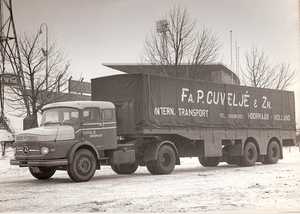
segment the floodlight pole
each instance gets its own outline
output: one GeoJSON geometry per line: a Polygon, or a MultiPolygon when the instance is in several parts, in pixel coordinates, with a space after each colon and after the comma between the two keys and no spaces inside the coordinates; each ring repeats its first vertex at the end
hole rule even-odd
{"type": "Polygon", "coordinates": [[[162,47],[162,49],[165,57],[167,54],[167,31],[169,31],[169,24],[167,20],[165,19],[161,20],[160,20],[156,22],[156,27],[157,33],[161,33],[163,38],[162,47]]]}
{"type": "Polygon", "coordinates": [[[45,26],[46,28],[46,50],[45,50],[42,48],[43,55],[46,57],[46,77],[45,75],[46,83],[46,90],[48,90],[48,54],[49,56],[48,47],[48,27],[46,23],[42,23],[40,27],[40,29],[39,33],[42,34],[42,27],[45,26]]]}

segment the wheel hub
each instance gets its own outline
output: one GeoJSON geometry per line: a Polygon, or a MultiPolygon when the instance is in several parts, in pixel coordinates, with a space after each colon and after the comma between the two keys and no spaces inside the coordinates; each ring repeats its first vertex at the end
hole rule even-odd
{"type": "Polygon", "coordinates": [[[248,152],[247,157],[248,155],[249,160],[252,160],[254,157],[254,152],[251,148],[248,152]]]}
{"type": "Polygon", "coordinates": [[[272,150],[272,155],[271,155],[274,159],[277,155],[277,150],[278,149],[274,148],[272,150]]]}
{"type": "Polygon", "coordinates": [[[88,173],[90,169],[91,165],[91,164],[88,158],[81,158],[78,163],[78,171],[81,173],[88,173]]]}
{"type": "Polygon", "coordinates": [[[162,162],[164,166],[169,166],[171,161],[171,159],[170,155],[166,154],[165,153],[162,157],[162,162]]]}

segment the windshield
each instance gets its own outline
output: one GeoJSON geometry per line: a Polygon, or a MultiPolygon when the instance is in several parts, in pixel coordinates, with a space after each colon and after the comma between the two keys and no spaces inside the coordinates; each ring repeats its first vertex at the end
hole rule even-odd
{"type": "Polygon", "coordinates": [[[53,109],[48,109],[44,111],[42,116],[41,125],[45,125],[54,124],[59,125],[68,124],[72,124],[74,125],[78,123],[79,119],[79,110],[74,108],[51,108],[53,109]]]}

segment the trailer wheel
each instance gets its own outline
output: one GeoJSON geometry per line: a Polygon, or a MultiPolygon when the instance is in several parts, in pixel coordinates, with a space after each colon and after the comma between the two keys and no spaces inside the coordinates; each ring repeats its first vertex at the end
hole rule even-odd
{"type": "Polygon", "coordinates": [[[150,173],[155,174],[169,174],[174,170],[176,162],[176,156],[174,151],[171,147],[167,145],[163,145],[159,150],[158,152],[157,159],[154,161],[147,164],[147,168],[150,173]]]}
{"type": "Polygon", "coordinates": [[[118,174],[132,174],[137,170],[138,166],[138,164],[134,163],[132,164],[125,164],[115,165],[111,165],[112,168],[114,172],[116,172],[118,174]]]}
{"type": "Polygon", "coordinates": [[[198,157],[200,164],[205,167],[214,167],[218,165],[219,163],[219,157],[198,157]]]}
{"type": "Polygon", "coordinates": [[[75,152],[74,158],[72,163],[68,165],[67,170],[69,176],[73,181],[78,182],[82,182],[90,180],[93,176],[95,172],[96,168],[96,159],[94,155],[90,150],[86,149],[81,149],[75,152]]]}
{"type": "Polygon", "coordinates": [[[29,167],[29,170],[33,177],[34,177],[38,179],[48,179],[53,176],[56,171],[56,168],[54,167],[29,167]]]}
{"type": "Polygon", "coordinates": [[[262,163],[267,164],[276,164],[278,162],[280,155],[280,150],[279,146],[276,141],[272,141],[269,145],[267,151],[267,155],[265,157],[265,161],[262,163]]]}
{"type": "Polygon", "coordinates": [[[248,142],[245,146],[244,151],[244,155],[240,157],[240,164],[239,162],[236,164],[243,166],[252,166],[256,163],[257,157],[257,150],[255,144],[252,142],[248,142]]]}

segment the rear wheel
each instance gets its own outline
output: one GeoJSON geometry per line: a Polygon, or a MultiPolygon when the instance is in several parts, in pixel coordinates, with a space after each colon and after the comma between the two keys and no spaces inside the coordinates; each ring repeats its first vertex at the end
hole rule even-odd
{"type": "Polygon", "coordinates": [[[200,164],[205,167],[214,167],[218,165],[219,163],[219,157],[198,157],[200,164]]]}
{"type": "Polygon", "coordinates": [[[278,143],[276,141],[272,141],[269,145],[267,151],[267,155],[265,157],[265,161],[262,163],[267,164],[276,164],[278,162],[280,155],[280,149],[278,143]]]}
{"type": "MultiPolygon", "coordinates": [[[[248,142],[245,146],[244,150],[244,154],[241,158],[240,156],[240,164],[243,166],[252,166],[256,163],[257,157],[257,150],[255,144],[252,142],[248,142]]],[[[239,163],[238,164],[239,166],[239,163]]]]}
{"type": "Polygon", "coordinates": [[[159,148],[159,149],[156,160],[147,164],[147,168],[150,173],[155,174],[169,174],[174,170],[176,162],[176,156],[174,150],[168,145],[164,145],[159,148]]]}
{"type": "Polygon", "coordinates": [[[76,182],[82,182],[90,180],[93,176],[95,172],[96,168],[96,159],[94,155],[90,150],[86,149],[81,149],[75,152],[74,158],[72,163],[68,165],[67,171],[70,178],[76,182]]]}
{"type": "Polygon", "coordinates": [[[151,162],[146,165],[148,170],[150,173],[155,175],[159,174],[159,172],[156,166],[156,163],[155,162],[151,162]]]}
{"type": "Polygon", "coordinates": [[[121,174],[120,170],[118,169],[118,165],[111,165],[112,170],[116,173],[119,174],[121,174]]]}
{"type": "Polygon", "coordinates": [[[236,164],[238,166],[244,166],[243,160],[243,156],[232,156],[232,159],[235,165],[236,164]]]}
{"type": "Polygon", "coordinates": [[[32,175],[33,176],[38,179],[48,179],[53,176],[56,171],[56,168],[54,167],[29,167],[29,170],[32,175]]]}
{"type": "Polygon", "coordinates": [[[226,162],[226,163],[230,165],[231,164],[235,164],[235,161],[233,156],[228,156],[226,162]]]}
{"type": "Polygon", "coordinates": [[[112,168],[114,172],[116,172],[118,174],[132,174],[137,170],[138,166],[138,164],[134,163],[132,164],[125,164],[115,165],[111,165],[112,168]]]}

